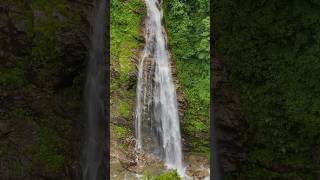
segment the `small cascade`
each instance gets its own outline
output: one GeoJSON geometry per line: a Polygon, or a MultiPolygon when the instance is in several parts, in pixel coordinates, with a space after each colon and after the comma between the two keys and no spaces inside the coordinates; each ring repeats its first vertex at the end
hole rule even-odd
{"type": "Polygon", "coordinates": [[[105,180],[107,177],[107,171],[105,154],[106,144],[106,127],[105,123],[106,119],[104,98],[106,93],[105,86],[106,88],[105,79],[106,70],[105,72],[106,63],[104,58],[105,44],[104,38],[105,28],[106,0],[95,0],[94,3],[93,12],[91,17],[92,27],[90,36],[91,40],[90,53],[87,70],[87,76],[84,93],[85,105],[85,117],[85,124],[84,145],[82,151],[81,163],[82,171],[82,180],[105,180]]]}

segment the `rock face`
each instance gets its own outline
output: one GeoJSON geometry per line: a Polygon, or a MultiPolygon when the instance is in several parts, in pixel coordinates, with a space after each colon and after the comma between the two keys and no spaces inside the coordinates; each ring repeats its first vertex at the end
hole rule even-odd
{"type": "Polygon", "coordinates": [[[246,128],[246,124],[245,119],[241,111],[240,106],[241,105],[239,99],[232,89],[232,86],[228,78],[226,67],[224,66],[222,58],[218,58],[214,48],[213,64],[214,98],[214,114],[215,120],[217,124],[217,136],[218,152],[220,159],[221,164],[221,168],[225,174],[229,174],[237,170],[241,162],[245,160],[246,156],[244,144],[243,140],[244,134],[246,128]]]}
{"type": "Polygon", "coordinates": [[[88,36],[90,26],[87,18],[91,8],[90,1],[58,1],[62,4],[55,4],[50,1],[42,1],[36,0],[28,2],[17,0],[5,0],[0,2],[0,125],[0,179],[31,179],[35,180],[48,179],[72,179],[78,166],[77,159],[79,149],[81,122],[81,111],[82,93],[89,41],[88,36]]]}

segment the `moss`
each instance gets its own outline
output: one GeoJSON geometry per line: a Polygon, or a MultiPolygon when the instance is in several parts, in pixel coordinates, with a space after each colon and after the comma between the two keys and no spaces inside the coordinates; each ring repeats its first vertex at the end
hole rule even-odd
{"type": "Polygon", "coordinates": [[[115,135],[118,141],[118,147],[121,149],[126,151],[127,150],[129,146],[126,140],[128,136],[129,136],[131,132],[129,128],[122,126],[113,124],[113,125],[110,127],[114,130],[110,132],[114,132],[115,135]]]}
{"type": "Polygon", "coordinates": [[[22,87],[25,83],[24,72],[19,68],[16,67],[11,69],[5,70],[0,72],[0,84],[1,84],[5,86],[22,87]]]}
{"type": "Polygon", "coordinates": [[[128,135],[129,131],[126,127],[115,125],[113,125],[114,131],[115,129],[116,134],[119,139],[125,139],[128,135]]]}
{"type": "Polygon", "coordinates": [[[119,48],[120,48],[119,54],[118,56],[120,72],[121,78],[119,78],[123,81],[128,81],[129,76],[127,75],[131,72],[135,70],[135,66],[132,62],[131,64],[131,57],[135,55],[134,49],[138,48],[137,45],[137,43],[135,42],[128,41],[128,42],[121,44],[119,48]]]}
{"type": "Polygon", "coordinates": [[[36,143],[33,147],[33,155],[34,159],[38,160],[42,165],[43,163],[43,167],[46,173],[52,174],[53,173],[57,173],[62,171],[64,160],[64,156],[58,152],[58,146],[59,141],[57,138],[57,136],[51,129],[47,128],[39,127],[37,131],[37,138],[36,143]]]}
{"type": "MultiPolygon", "coordinates": [[[[136,67],[131,58],[136,56],[140,50],[139,48],[143,45],[136,39],[139,39],[142,19],[145,11],[144,6],[144,2],[140,0],[134,0],[128,1],[120,0],[118,1],[111,1],[110,31],[110,46],[111,68],[111,79],[110,88],[111,94],[110,99],[111,111],[111,121],[115,118],[120,117],[130,121],[132,120],[133,108],[135,100],[135,89],[133,84],[135,84],[132,76],[136,71],[136,67]]],[[[125,150],[128,148],[128,144],[125,139],[132,134],[131,129],[117,124],[113,124],[111,133],[116,137],[118,148],[125,150]]]]}
{"type": "Polygon", "coordinates": [[[144,6],[143,1],[138,0],[134,0],[129,2],[119,1],[113,1],[111,5],[112,5],[111,18],[110,46],[111,66],[113,70],[118,76],[111,78],[111,92],[115,94],[114,96],[111,96],[111,102],[115,103],[119,103],[118,105],[120,113],[127,117],[131,114],[130,105],[132,104],[128,101],[134,101],[134,97],[130,96],[136,92],[134,88],[128,90],[128,87],[132,81],[130,78],[130,74],[136,72],[135,64],[131,62],[131,57],[135,57],[137,50],[141,44],[137,41],[135,37],[139,37],[139,35],[143,14],[138,14],[134,11],[140,11],[144,6]],[[125,100],[128,103],[124,103],[125,100]]]}
{"type": "Polygon", "coordinates": [[[128,105],[130,104],[125,101],[120,101],[119,108],[120,115],[128,119],[129,119],[130,114],[131,110],[130,106],[128,105]]]}

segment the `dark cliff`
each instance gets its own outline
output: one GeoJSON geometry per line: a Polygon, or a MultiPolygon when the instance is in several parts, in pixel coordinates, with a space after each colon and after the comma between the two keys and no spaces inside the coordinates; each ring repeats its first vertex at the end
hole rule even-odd
{"type": "Polygon", "coordinates": [[[241,110],[241,104],[237,94],[235,94],[231,83],[228,77],[228,73],[221,57],[219,58],[217,57],[217,53],[215,48],[213,48],[213,57],[212,55],[213,67],[212,76],[214,92],[213,93],[213,102],[212,102],[214,110],[213,114],[215,123],[217,149],[220,165],[221,170],[223,174],[230,178],[236,178],[232,174],[238,170],[239,170],[241,163],[243,163],[246,158],[246,150],[245,146],[246,140],[245,133],[247,128],[247,124],[244,115],[241,110]]]}
{"type": "Polygon", "coordinates": [[[0,3],[0,67],[1,74],[0,79],[0,136],[1,140],[0,147],[0,179],[54,179],[71,178],[77,163],[80,141],[82,99],[86,64],[88,52],[88,36],[90,25],[87,17],[92,6],[91,1],[80,0],[76,1],[67,0],[44,1],[36,0],[31,2],[26,0],[20,1],[5,0],[0,3]]]}

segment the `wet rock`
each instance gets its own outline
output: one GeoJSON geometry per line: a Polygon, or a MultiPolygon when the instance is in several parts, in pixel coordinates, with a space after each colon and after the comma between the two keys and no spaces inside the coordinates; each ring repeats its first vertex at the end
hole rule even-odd
{"type": "Polygon", "coordinates": [[[46,19],[46,15],[44,11],[40,10],[34,10],[33,15],[35,19],[33,19],[37,22],[38,21],[44,21],[46,19]]]}
{"type": "Polygon", "coordinates": [[[185,153],[184,158],[185,163],[186,167],[186,174],[194,179],[204,179],[210,175],[209,172],[209,161],[207,157],[200,153],[185,153]]]}
{"type": "Polygon", "coordinates": [[[59,12],[58,11],[54,11],[52,14],[54,18],[55,17],[61,21],[65,21],[68,19],[66,17],[59,12]]]}
{"type": "Polygon", "coordinates": [[[130,129],[132,125],[132,121],[130,121],[127,119],[123,117],[119,116],[119,117],[112,118],[111,124],[112,123],[113,123],[127,127],[130,127],[130,129]]]}
{"type": "MultiPolygon", "coordinates": [[[[73,153],[78,140],[77,127],[73,124],[71,116],[79,122],[79,112],[77,104],[78,100],[71,100],[62,95],[66,92],[55,93],[50,83],[54,82],[57,89],[62,89],[68,87],[74,86],[78,76],[83,73],[87,50],[86,45],[87,34],[85,33],[90,27],[85,24],[79,24],[79,29],[65,29],[57,31],[51,38],[57,41],[56,47],[61,48],[62,57],[58,56],[51,63],[51,69],[43,67],[34,56],[34,53],[31,48],[34,47],[37,39],[32,36],[31,21],[40,33],[46,33],[46,29],[40,27],[47,18],[43,10],[35,10],[28,7],[29,3],[21,6],[21,2],[14,3],[10,1],[5,1],[0,3],[0,66],[6,72],[13,72],[17,69],[20,74],[15,79],[26,84],[26,87],[20,88],[11,87],[10,83],[1,84],[0,94],[3,106],[2,106],[0,129],[1,131],[4,122],[6,125],[6,129],[17,129],[11,132],[1,141],[8,149],[11,155],[6,157],[0,156],[0,162],[1,166],[0,179],[7,179],[2,176],[9,173],[14,174],[12,168],[18,166],[23,169],[17,175],[9,178],[14,179],[49,179],[47,172],[45,172],[45,163],[34,159],[31,149],[35,147],[35,142],[38,137],[39,124],[53,131],[52,135],[55,139],[64,138],[58,148],[62,152],[65,166],[62,171],[52,175],[52,179],[68,179],[77,175],[72,175],[73,162],[77,156],[73,153]],[[44,78],[40,71],[48,72],[48,70],[54,72],[49,79],[44,78]],[[74,104],[72,108],[61,110],[58,108],[70,106],[70,104],[74,104]],[[49,124],[46,119],[55,119],[49,124]],[[61,124],[68,125],[67,131],[61,124]],[[59,63],[63,64],[62,68],[57,68],[59,63]],[[37,80],[37,76],[41,76],[42,80],[37,80]],[[70,110],[71,115],[64,112],[70,110]],[[58,138],[56,134],[60,134],[58,138]]],[[[82,0],[76,2],[66,1],[65,4],[78,10],[70,13],[76,13],[84,11],[88,7],[81,5],[77,6],[82,0]]],[[[57,11],[53,16],[60,21],[69,21],[57,11]]],[[[43,48],[53,48],[50,46],[46,47],[46,42],[40,45],[43,48]]],[[[80,16],[87,16],[85,13],[80,16]]],[[[79,92],[73,92],[74,95],[79,92]]]]}
{"type": "Polygon", "coordinates": [[[245,147],[243,142],[244,138],[243,135],[247,127],[245,119],[240,107],[241,103],[238,97],[234,92],[232,85],[229,81],[227,71],[222,59],[216,57],[214,52],[213,61],[213,68],[214,102],[214,114],[215,120],[217,124],[217,133],[218,153],[220,158],[221,168],[225,173],[229,173],[237,170],[239,166],[246,158],[246,152],[245,147]]]}
{"type": "Polygon", "coordinates": [[[316,167],[318,170],[316,173],[317,180],[320,180],[320,146],[318,145],[317,147],[316,145],[313,149],[313,154],[312,152],[313,158],[314,163],[315,161],[316,167]]]}
{"type": "Polygon", "coordinates": [[[129,81],[128,85],[127,90],[130,90],[134,88],[137,82],[137,76],[136,72],[130,72],[128,76],[129,76],[129,81]]]}

